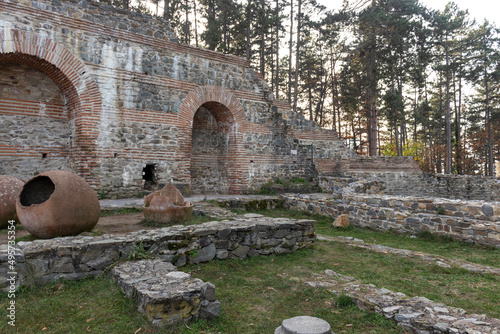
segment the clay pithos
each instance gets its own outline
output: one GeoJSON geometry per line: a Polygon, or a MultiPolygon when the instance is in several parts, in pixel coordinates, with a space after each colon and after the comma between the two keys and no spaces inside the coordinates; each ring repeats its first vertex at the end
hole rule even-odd
{"type": "Polygon", "coordinates": [[[3,228],[7,227],[9,221],[13,220],[18,222],[18,218],[16,212],[16,200],[20,193],[25,182],[25,181],[12,176],[6,175],[0,175],[0,228],[3,228]]]}
{"type": "Polygon", "coordinates": [[[143,212],[146,220],[160,224],[169,224],[191,220],[193,208],[193,203],[184,200],[184,198],[174,185],[169,182],[163,189],[152,193],[144,198],[145,203],[143,207],[143,212]]]}
{"type": "Polygon", "coordinates": [[[75,174],[64,171],[49,171],[38,175],[27,182],[24,186],[16,202],[17,213],[21,224],[27,231],[39,238],[50,238],[75,235],[85,231],[91,231],[98,222],[100,215],[100,205],[95,192],[82,178],[75,174]]]}

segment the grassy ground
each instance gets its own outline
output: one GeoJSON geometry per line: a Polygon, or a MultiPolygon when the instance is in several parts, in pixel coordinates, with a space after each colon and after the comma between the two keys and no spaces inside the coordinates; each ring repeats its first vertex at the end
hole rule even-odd
{"type": "MultiPolygon", "coordinates": [[[[176,222],[175,225],[182,225],[186,226],[191,225],[197,225],[205,223],[212,221],[219,221],[223,219],[220,219],[214,218],[208,215],[200,214],[193,214],[191,218],[191,220],[187,221],[180,222],[176,222]]],[[[140,224],[145,226],[162,228],[168,226],[168,225],[163,224],[159,224],[155,222],[149,221],[145,219],[143,219],[140,223],[140,224]]]]}
{"type": "MultiPolygon", "coordinates": [[[[336,333],[402,333],[400,329],[378,316],[359,311],[355,308],[341,308],[336,305],[336,297],[325,291],[306,287],[303,282],[313,280],[313,274],[330,268],[342,274],[354,276],[363,282],[403,292],[410,296],[420,295],[451,306],[461,307],[472,313],[485,313],[491,316],[500,317],[500,290],[500,276],[472,274],[463,270],[442,268],[419,261],[386,254],[378,254],[332,242],[318,242],[314,248],[288,255],[265,257],[243,260],[217,261],[203,265],[189,266],[182,269],[216,285],[216,295],[223,307],[222,316],[216,321],[208,324],[202,321],[191,324],[187,327],[181,326],[165,329],[162,333],[271,333],[283,319],[299,315],[308,315],[320,317],[331,323],[336,333]]],[[[140,328],[142,333],[147,333],[150,329],[144,319],[136,313],[135,308],[110,281],[108,276],[77,282],[66,282],[31,290],[22,291],[16,296],[17,314],[17,329],[19,333],[32,333],[47,327],[47,333],[85,332],[88,328],[91,332],[130,333],[140,328]]],[[[6,310],[8,300],[4,294],[0,300],[0,310],[6,310]]],[[[0,332],[5,329],[6,323],[2,322],[0,332]]]]}
{"type": "MultiPolygon", "coordinates": [[[[329,268],[344,275],[354,276],[364,283],[370,283],[412,296],[424,296],[437,302],[466,309],[470,313],[485,313],[490,316],[500,318],[500,276],[475,274],[456,268],[442,268],[416,259],[376,253],[334,242],[318,241],[313,249],[302,250],[293,254],[240,260],[215,261],[207,264],[187,266],[181,269],[197,277],[215,284],[217,297],[222,305],[222,313],[218,320],[208,323],[201,321],[165,329],[161,331],[151,328],[132,302],[127,300],[108,276],[76,282],[64,282],[30,290],[25,289],[16,295],[16,327],[13,332],[4,320],[0,321],[0,332],[34,333],[42,330],[47,333],[136,333],[204,333],[253,334],[272,333],[282,320],[299,315],[317,316],[328,321],[335,333],[405,333],[401,329],[379,315],[363,312],[352,306],[340,307],[338,297],[324,291],[305,286],[304,282],[313,280],[315,274],[329,268]]],[[[454,256],[454,248],[447,243],[417,239],[361,230],[334,231],[331,227],[331,218],[313,217],[318,219],[317,232],[326,235],[349,235],[380,244],[424,251],[450,257],[454,256]]],[[[463,253],[486,263],[494,262],[499,253],[494,250],[457,243],[457,249],[464,249],[463,253]]],[[[0,318],[6,319],[5,313],[9,300],[5,294],[0,296],[0,318]]],[[[300,213],[267,211],[266,215],[304,217],[300,213]]]]}

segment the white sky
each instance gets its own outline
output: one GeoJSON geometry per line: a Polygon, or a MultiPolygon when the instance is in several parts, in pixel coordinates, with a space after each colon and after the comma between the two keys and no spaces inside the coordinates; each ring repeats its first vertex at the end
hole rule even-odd
{"type": "MultiPolygon", "coordinates": [[[[467,9],[471,17],[476,19],[477,22],[481,23],[486,18],[491,23],[500,24],[500,1],[496,0],[454,0],[458,7],[463,10],[467,9]]],[[[445,7],[449,0],[419,0],[422,4],[429,8],[439,10],[444,10],[445,7]]],[[[337,9],[341,8],[342,0],[319,0],[320,3],[330,9],[337,9]]],[[[351,3],[357,0],[350,0],[351,3]]]]}

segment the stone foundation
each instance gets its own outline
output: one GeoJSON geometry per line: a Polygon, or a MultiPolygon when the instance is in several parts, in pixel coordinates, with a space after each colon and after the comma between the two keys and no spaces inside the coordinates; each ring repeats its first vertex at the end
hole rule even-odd
{"type": "MultiPolygon", "coordinates": [[[[78,279],[101,274],[118,261],[136,258],[141,255],[153,256],[179,266],[189,263],[200,263],[217,259],[254,257],[264,255],[289,253],[312,246],[315,239],[314,228],[315,220],[294,220],[283,218],[268,218],[252,214],[248,214],[231,220],[187,226],[175,226],[148,231],[140,231],[124,235],[105,235],[96,237],[84,236],[57,238],[49,240],[36,240],[32,242],[18,242],[15,257],[16,285],[44,284],[65,279],[78,279]]],[[[13,271],[9,266],[7,245],[2,245],[0,251],[0,289],[4,291],[9,290],[8,273],[13,271]]]]}
{"type": "Polygon", "coordinates": [[[365,180],[378,185],[375,187],[369,188],[367,192],[377,193],[395,196],[411,196],[485,201],[497,201],[500,197],[500,179],[493,177],[462,175],[425,174],[421,172],[403,171],[405,170],[384,172],[382,171],[369,171],[354,170],[346,172],[339,176],[323,175],[320,178],[320,186],[324,192],[334,193],[356,181],[365,180]]]}
{"type": "Polygon", "coordinates": [[[297,210],[326,215],[335,218],[341,214],[348,214],[351,224],[361,227],[384,231],[391,230],[401,233],[417,234],[424,231],[446,235],[458,240],[496,247],[500,247],[500,225],[499,221],[500,209],[500,204],[496,202],[467,201],[440,199],[427,199],[415,197],[399,197],[384,195],[372,195],[354,194],[346,195],[342,199],[335,195],[317,194],[310,195],[288,195],[282,196],[285,201],[285,206],[297,210]]]}

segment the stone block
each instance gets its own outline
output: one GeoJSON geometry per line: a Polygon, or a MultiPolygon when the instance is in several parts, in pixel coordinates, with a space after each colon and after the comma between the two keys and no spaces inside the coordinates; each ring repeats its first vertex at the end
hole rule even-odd
{"type": "Polygon", "coordinates": [[[52,272],[57,273],[71,273],[75,272],[75,269],[71,257],[59,257],[54,259],[53,261],[52,268],[52,272]]]}
{"type": "Polygon", "coordinates": [[[220,310],[220,304],[215,297],[215,287],[209,283],[205,283],[199,279],[192,278],[189,274],[179,271],[170,263],[157,259],[125,262],[112,269],[111,273],[114,279],[128,297],[134,299],[138,305],[139,311],[145,315],[152,324],[159,327],[200,318],[213,319],[219,316],[220,310]]]}
{"type": "Polygon", "coordinates": [[[250,247],[241,245],[243,246],[240,246],[233,251],[231,253],[232,256],[239,258],[245,258],[247,255],[250,248],[250,247]]]}
{"type": "Polygon", "coordinates": [[[347,227],[350,225],[349,220],[349,215],[347,214],[343,214],[338,216],[337,217],[333,223],[333,227],[347,227]]]}
{"type": "Polygon", "coordinates": [[[216,255],[216,247],[213,243],[197,251],[195,256],[194,256],[189,259],[190,261],[197,264],[203,262],[207,262],[213,260],[216,255]]]}

